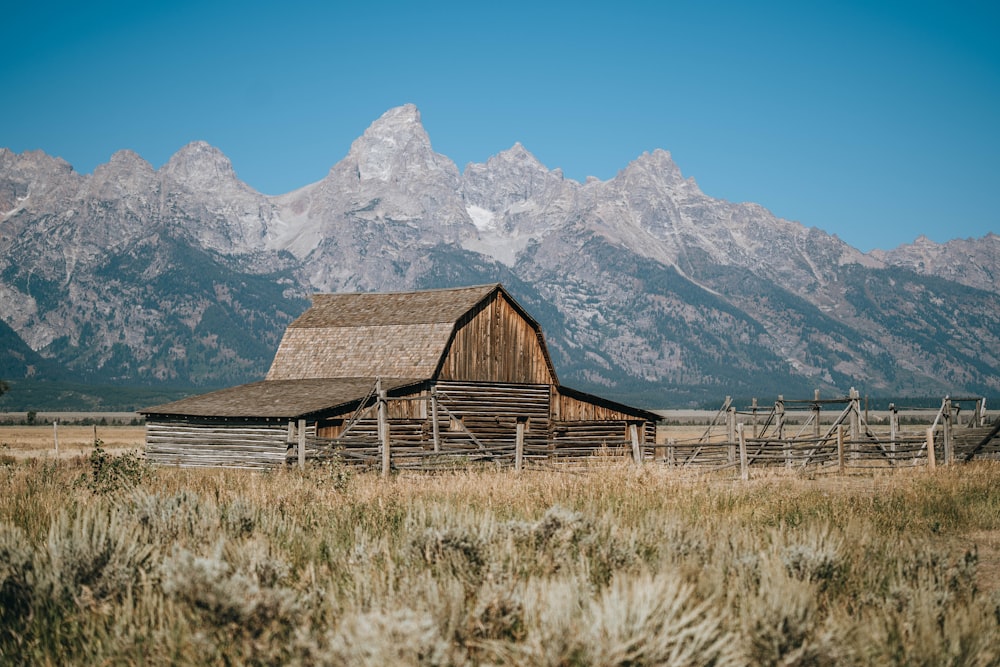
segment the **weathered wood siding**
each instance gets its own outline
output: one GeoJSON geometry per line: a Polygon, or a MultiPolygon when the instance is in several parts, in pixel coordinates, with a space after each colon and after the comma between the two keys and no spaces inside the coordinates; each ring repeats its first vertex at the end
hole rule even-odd
{"type": "Polygon", "coordinates": [[[146,458],[150,463],[188,467],[221,467],[261,469],[283,464],[289,447],[287,422],[205,420],[195,418],[161,419],[146,421],[146,458]]]}
{"type": "Polygon", "coordinates": [[[553,421],[551,429],[551,442],[554,456],[585,456],[593,454],[596,450],[611,449],[619,449],[624,453],[631,457],[631,437],[629,428],[630,424],[636,424],[640,446],[645,447],[655,444],[655,433],[656,425],[650,422],[639,423],[635,420],[599,420],[553,421]]]}
{"type": "Polygon", "coordinates": [[[638,420],[637,416],[619,410],[558,393],[554,401],[554,419],[562,422],[579,421],[610,420],[638,420]]]}
{"type": "MultiPolygon", "coordinates": [[[[550,386],[534,384],[440,382],[436,386],[438,405],[437,413],[439,448],[443,450],[472,447],[501,450],[513,448],[518,421],[525,422],[525,448],[546,449],[549,429],[550,386]]],[[[432,411],[429,401],[429,390],[412,395],[416,400],[388,399],[387,406],[392,446],[434,448],[432,411]]],[[[324,422],[317,432],[321,438],[339,438],[344,447],[370,447],[377,444],[377,421],[374,407],[368,407],[347,433],[343,432],[344,424],[350,416],[324,422]]]]}
{"type": "Polygon", "coordinates": [[[538,332],[499,291],[494,297],[469,312],[459,320],[456,333],[449,347],[438,377],[443,380],[536,384],[553,384],[554,379],[538,332]]]}
{"type": "Polygon", "coordinates": [[[451,382],[442,382],[437,385],[439,402],[438,419],[439,430],[446,440],[468,440],[467,430],[486,446],[513,446],[518,420],[525,421],[525,448],[545,448],[547,443],[550,409],[550,387],[544,384],[514,384],[494,383],[486,384],[451,382]],[[452,423],[457,419],[460,423],[452,423]]]}

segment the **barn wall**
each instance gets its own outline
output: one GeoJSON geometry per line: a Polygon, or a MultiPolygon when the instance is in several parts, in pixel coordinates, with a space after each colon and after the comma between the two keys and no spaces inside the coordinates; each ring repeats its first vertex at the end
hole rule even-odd
{"type": "Polygon", "coordinates": [[[562,421],[615,420],[629,420],[634,421],[642,419],[635,415],[591,402],[582,400],[562,394],[557,394],[554,403],[554,419],[562,421]]]}
{"type": "MultiPolygon", "coordinates": [[[[526,451],[543,452],[548,447],[550,391],[549,385],[532,385],[500,383],[439,382],[435,387],[438,402],[437,421],[440,451],[468,450],[475,453],[479,446],[495,452],[507,449],[512,457],[518,421],[525,423],[524,443],[526,451]]],[[[394,452],[405,448],[432,450],[434,446],[433,410],[429,401],[429,389],[411,394],[408,398],[417,400],[387,399],[387,413],[391,440],[394,452]]],[[[344,433],[344,425],[351,415],[337,415],[320,423],[317,433],[320,438],[338,438],[337,446],[359,452],[378,446],[378,425],[376,409],[372,406],[364,411],[348,432],[344,433]]]]}
{"type": "Polygon", "coordinates": [[[146,426],[146,460],[155,464],[193,467],[267,468],[284,464],[289,443],[287,422],[277,421],[233,420],[218,420],[194,418],[160,418],[149,416],[146,426]]]}
{"type": "Polygon", "coordinates": [[[527,385],[498,383],[480,384],[453,382],[440,382],[437,386],[439,405],[445,407],[438,413],[439,429],[446,439],[467,439],[463,429],[469,431],[487,447],[492,443],[500,445],[513,445],[515,437],[518,419],[525,422],[525,446],[544,448],[547,443],[550,412],[549,408],[550,390],[547,385],[527,385]]]}
{"type": "Polygon", "coordinates": [[[502,294],[499,293],[473,310],[459,321],[455,336],[448,350],[439,377],[443,380],[536,384],[550,384],[554,382],[541,341],[535,329],[520,314],[502,294]]]}
{"type": "MultiPolygon", "coordinates": [[[[426,390],[419,390],[402,397],[389,397],[386,402],[386,414],[390,423],[418,422],[429,419],[430,410],[428,399],[430,391],[426,390]]],[[[340,437],[347,422],[355,415],[356,407],[339,414],[328,415],[318,423],[318,437],[330,439],[340,437]]],[[[377,422],[377,403],[373,403],[363,410],[353,430],[374,429],[377,422]]]]}
{"type": "Polygon", "coordinates": [[[638,423],[634,420],[581,420],[579,421],[553,421],[551,429],[551,441],[555,456],[587,456],[604,449],[619,449],[631,456],[631,437],[629,429],[630,424],[636,424],[638,428],[637,435],[642,446],[655,444],[656,434],[656,425],[651,422],[638,423]]]}

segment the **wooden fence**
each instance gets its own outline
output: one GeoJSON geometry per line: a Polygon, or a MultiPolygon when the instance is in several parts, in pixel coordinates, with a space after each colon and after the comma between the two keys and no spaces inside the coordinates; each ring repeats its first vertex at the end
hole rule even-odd
{"type": "Polygon", "coordinates": [[[985,399],[978,397],[944,398],[930,426],[902,427],[897,406],[890,406],[888,424],[872,426],[862,408],[859,393],[852,389],[846,398],[820,399],[818,393],[811,399],[787,401],[781,396],[770,408],[761,408],[756,401],[740,412],[728,397],[702,436],[685,439],[669,439],[659,447],[655,459],[667,465],[711,469],[738,469],[745,480],[752,468],[778,467],[817,470],[830,469],[843,472],[849,469],[933,466],[1000,455],[1000,420],[992,427],[986,424],[985,399]],[[842,408],[833,419],[824,418],[824,407],[828,412],[831,405],[842,408]],[[962,409],[969,404],[974,406],[963,424],[962,409]]]}
{"type": "MultiPolygon", "coordinates": [[[[435,432],[431,445],[423,420],[392,420],[391,427],[385,416],[383,391],[372,405],[362,405],[339,438],[325,439],[303,431],[288,453],[289,461],[336,459],[349,464],[380,469],[385,476],[392,470],[430,470],[463,466],[479,462],[514,468],[562,466],[569,463],[631,460],[635,463],[704,470],[736,470],[746,480],[752,469],[775,468],[844,471],[851,469],[933,466],[986,457],[1000,457],[1000,419],[993,427],[986,424],[985,400],[977,397],[944,398],[930,426],[901,426],[898,408],[890,405],[888,425],[870,425],[858,394],[853,388],[847,398],[787,400],[780,396],[773,406],[759,407],[757,403],[738,411],[729,398],[699,437],[657,441],[652,433],[638,434],[642,425],[620,421],[548,423],[547,433],[526,437],[524,421],[516,422],[513,438],[476,435],[462,420],[450,419],[451,429],[445,438],[435,432]],[[974,406],[963,424],[963,407],[974,406]]],[[[432,406],[431,412],[448,417],[445,400],[432,406]]]]}
{"type": "Polygon", "coordinates": [[[653,423],[626,419],[550,421],[548,417],[548,386],[519,387],[506,397],[492,384],[487,395],[460,383],[448,383],[428,395],[389,399],[377,383],[370,400],[363,401],[336,438],[323,438],[304,431],[305,422],[299,421],[297,438],[289,437],[288,461],[304,464],[306,460],[338,459],[348,464],[379,468],[384,476],[392,470],[429,470],[458,467],[484,462],[519,470],[527,466],[575,462],[600,457],[606,460],[627,456],[635,460],[651,457],[656,433],[653,423]],[[427,401],[429,419],[388,419],[386,406],[389,400],[427,401]],[[503,410],[497,410],[497,401],[503,402],[503,410]],[[648,452],[642,445],[649,443],[648,452]]]}

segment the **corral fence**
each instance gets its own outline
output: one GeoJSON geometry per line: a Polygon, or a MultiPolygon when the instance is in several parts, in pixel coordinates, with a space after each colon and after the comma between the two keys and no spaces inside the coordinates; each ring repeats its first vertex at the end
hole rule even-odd
{"type": "Polygon", "coordinates": [[[984,397],[945,397],[930,426],[901,425],[898,407],[890,405],[888,424],[870,425],[857,390],[852,389],[847,397],[824,399],[787,400],[779,396],[773,405],[761,407],[755,398],[751,405],[738,410],[729,396],[701,435],[689,438],[640,437],[641,423],[602,422],[574,423],[571,437],[561,437],[560,424],[553,421],[544,434],[528,433],[525,421],[517,419],[512,439],[510,424],[474,424],[448,412],[442,391],[406,400],[429,401],[430,434],[427,420],[389,420],[386,415],[386,393],[376,384],[336,438],[321,438],[303,421],[289,425],[287,462],[304,466],[307,461],[338,461],[349,465],[379,469],[384,476],[395,470],[435,470],[481,464],[515,468],[560,468],[571,464],[631,461],[637,465],[655,465],[703,470],[736,470],[746,480],[751,469],[774,468],[844,471],[851,469],[929,466],[1000,456],[1000,421],[988,426],[984,397]],[[441,421],[452,425],[446,434],[438,429],[441,421]]]}
{"type": "Polygon", "coordinates": [[[446,391],[434,387],[427,396],[393,397],[392,401],[426,402],[428,419],[389,419],[386,394],[378,381],[333,439],[318,436],[315,428],[303,420],[289,424],[287,462],[304,466],[307,461],[336,461],[355,466],[381,469],[383,476],[394,470],[436,470],[482,464],[520,469],[557,464],[579,463],[584,461],[652,458],[655,435],[655,425],[640,419],[600,419],[561,421],[548,419],[548,388],[529,390],[522,389],[506,394],[494,388],[490,395],[490,405],[480,405],[481,400],[464,393],[460,385],[446,391]],[[495,403],[502,403],[506,409],[497,410],[495,403]]]}
{"type": "Polygon", "coordinates": [[[928,466],[1000,456],[1000,421],[988,426],[985,397],[945,397],[929,425],[903,426],[900,420],[900,408],[889,405],[888,425],[870,425],[859,394],[854,388],[845,398],[820,399],[818,392],[812,399],[787,400],[780,396],[772,406],[760,407],[755,399],[748,408],[737,409],[729,397],[701,436],[683,439],[668,439],[655,453],[656,460],[670,466],[723,470],[728,468],[737,469],[745,480],[753,468],[776,468],[844,471],[851,469],[928,466]],[[830,420],[831,408],[838,410],[830,420]]]}

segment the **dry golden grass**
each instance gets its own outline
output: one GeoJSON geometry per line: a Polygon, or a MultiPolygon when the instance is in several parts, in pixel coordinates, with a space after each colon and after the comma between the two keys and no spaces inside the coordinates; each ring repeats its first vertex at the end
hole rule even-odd
{"type": "MultiPolygon", "coordinates": [[[[107,450],[117,452],[128,450],[142,450],[144,446],[145,426],[101,426],[64,425],[60,424],[58,428],[59,458],[69,458],[88,454],[93,447],[96,436],[107,450]]],[[[0,455],[8,455],[16,458],[37,457],[55,457],[55,431],[51,424],[45,425],[0,425],[0,455]]]]}
{"type": "Polygon", "coordinates": [[[0,465],[0,664],[194,664],[835,665],[994,665],[1000,663],[1000,600],[995,573],[1000,513],[1000,465],[993,463],[809,479],[780,470],[742,482],[727,473],[697,474],[656,466],[611,465],[570,471],[471,470],[433,474],[402,473],[387,480],[333,466],[265,473],[163,468],[141,475],[130,472],[99,487],[93,457],[56,462],[41,457],[0,465]]]}

